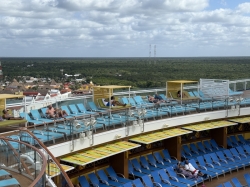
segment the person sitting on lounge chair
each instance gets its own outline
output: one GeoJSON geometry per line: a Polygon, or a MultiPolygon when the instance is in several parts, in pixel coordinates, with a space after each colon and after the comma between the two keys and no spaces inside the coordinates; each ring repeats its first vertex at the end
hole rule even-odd
{"type": "Polygon", "coordinates": [[[54,108],[53,109],[52,105],[49,105],[46,111],[46,114],[48,118],[53,118],[58,117],[56,114],[56,112],[54,108]]]}
{"type": "Polygon", "coordinates": [[[9,115],[8,111],[10,110],[7,109],[5,109],[1,112],[3,112],[2,118],[8,120],[21,120],[24,119],[20,117],[16,117],[9,115]]]}
{"type": "Polygon", "coordinates": [[[185,168],[186,170],[191,172],[194,176],[199,177],[197,176],[204,177],[206,178],[207,176],[207,174],[204,174],[199,170],[193,167],[193,165],[191,163],[190,164],[188,160],[185,160],[185,168]]]}
{"type": "Polygon", "coordinates": [[[186,170],[184,166],[180,164],[182,163],[179,162],[177,163],[176,172],[182,174],[187,178],[190,179],[197,178],[197,176],[193,175],[192,172],[186,170]]]}
{"type": "Polygon", "coordinates": [[[159,100],[154,98],[153,96],[149,95],[148,96],[148,101],[151,103],[156,103],[157,104],[161,102],[159,100]]]}
{"type": "MultiPolygon", "coordinates": [[[[181,92],[180,89],[177,93],[177,97],[181,98],[181,92]]],[[[187,97],[185,93],[182,93],[182,98],[186,98],[187,97]]]]}
{"type": "Polygon", "coordinates": [[[105,106],[110,106],[111,103],[111,106],[126,106],[126,104],[123,104],[118,101],[116,101],[114,96],[111,96],[110,101],[108,100],[110,99],[104,99],[103,101],[105,106]]]}
{"type": "Polygon", "coordinates": [[[59,108],[57,109],[56,110],[56,116],[58,116],[60,118],[64,118],[69,115],[67,113],[66,111],[59,108]]]}

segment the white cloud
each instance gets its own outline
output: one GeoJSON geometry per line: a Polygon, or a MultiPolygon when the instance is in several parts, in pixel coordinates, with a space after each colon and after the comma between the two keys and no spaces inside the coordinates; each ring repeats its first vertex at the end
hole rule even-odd
{"type": "MultiPolygon", "coordinates": [[[[151,43],[157,44],[157,56],[174,56],[176,55],[203,56],[207,54],[217,54],[219,48],[249,48],[250,37],[250,18],[248,14],[250,9],[250,3],[239,4],[236,9],[223,9],[205,10],[209,5],[209,0],[125,0],[121,1],[117,0],[29,0],[9,0],[7,1],[0,1],[0,56],[17,56],[21,54],[24,56],[40,55],[49,56],[65,56],[69,55],[76,56],[101,56],[104,54],[108,56],[148,56],[148,44],[151,43]],[[164,49],[169,49],[167,54],[164,49]]],[[[235,54],[227,54],[224,49],[222,55],[248,55],[247,50],[235,50],[235,54]]]]}

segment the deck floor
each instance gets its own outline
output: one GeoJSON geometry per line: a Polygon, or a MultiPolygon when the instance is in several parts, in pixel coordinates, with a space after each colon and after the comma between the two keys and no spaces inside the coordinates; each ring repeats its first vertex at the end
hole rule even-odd
{"type": "MultiPolygon", "coordinates": [[[[219,184],[223,184],[224,182],[231,181],[232,178],[236,177],[240,181],[242,185],[246,185],[246,182],[244,178],[244,174],[246,173],[250,173],[250,167],[248,167],[244,170],[245,169],[239,169],[238,173],[237,171],[233,171],[232,174],[228,173],[225,176],[225,177],[222,175],[219,176],[219,179],[214,178],[213,180],[209,182],[210,181],[205,182],[205,187],[215,187],[219,185],[219,184]]],[[[203,186],[200,183],[199,187],[203,186]]]]}

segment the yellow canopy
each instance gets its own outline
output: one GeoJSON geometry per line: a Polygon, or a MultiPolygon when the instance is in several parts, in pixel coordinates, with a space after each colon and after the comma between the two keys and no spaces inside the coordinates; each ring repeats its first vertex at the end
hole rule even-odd
{"type": "Polygon", "coordinates": [[[198,81],[182,80],[176,80],[174,81],[168,81],[168,83],[177,83],[181,84],[192,83],[197,83],[198,81]]]}
{"type": "Polygon", "coordinates": [[[94,86],[94,88],[98,88],[109,89],[114,89],[125,88],[129,88],[132,86],[127,86],[113,85],[108,85],[106,86],[94,86]]]}
{"type": "Polygon", "coordinates": [[[132,138],[129,140],[137,143],[148,144],[170,138],[183,135],[186,134],[192,133],[192,131],[190,131],[182,129],[177,128],[175,129],[170,129],[157,132],[154,132],[143,135],[137,136],[133,138],[132,138]]]}
{"type": "Polygon", "coordinates": [[[15,98],[19,98],[26,97],[24,95],[20,95],[8,94],[0,94],[0,99],[8,99],[15,98]]]}

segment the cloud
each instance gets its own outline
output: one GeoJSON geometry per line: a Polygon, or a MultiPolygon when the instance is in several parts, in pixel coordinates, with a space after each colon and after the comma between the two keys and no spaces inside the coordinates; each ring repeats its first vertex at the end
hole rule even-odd
{"type": "MultiPolygon", "coordinates": [[[[205,9],[209,6],[209,0],[126,0],[122,1],[116,0],[107,0],[103,1],[95,0],[10,0],[6,1],[0,1],[0,56],[16,56],[22,54],[22,56],[42,55],[43,56],[86,56],[91,55],[100,56],[104,54],[108,56],[148,56],[148,44],[157,44],[157,56],[165,56],[186,55],[190,48],[189,56],[200,56],[208,54],[219,53],[214,49],[248,48],[250,40],[250,18],[248,14],[250,13],[250,3],[243,3],[238,5],[235,9],[217,8],[210,10],[205,9]],[[168,49],[168,53],[163,49],[168,49]]],[[[243,55],[237,50],[234,55],[243,55]]],[[[232,53],[228,54],[223,50],[223,55],[232,55],[232,53]]],[[[244,52],[244,56],[249,54],[244,52]]]]}

